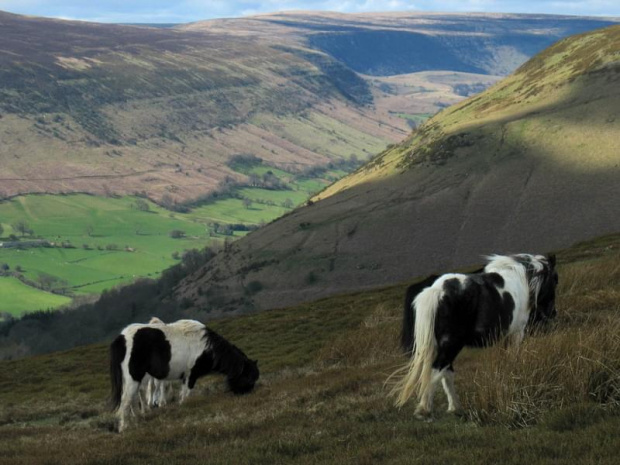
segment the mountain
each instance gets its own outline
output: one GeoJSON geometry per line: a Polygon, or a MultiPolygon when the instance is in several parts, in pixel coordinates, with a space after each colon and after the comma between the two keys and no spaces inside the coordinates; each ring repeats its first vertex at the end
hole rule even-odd
{"type": "Polygon", "coordinates": [[[202,31],[250,36],[280,42],[284,40],[309,45],[328,54],[358,73],[376,76],[384,76],[434,70],[444,70],[493,75],[507,75],[532,56],[564,37],[618,23],[618,18],[600,18],[565,16],[485,13],[442,13],[406,12],[345,14],[332,12],[300,11],[259,15],[244,18],[212,20],[179,26],[183,30],[202,31]]]}
{"type": "Polygon", "coordinates": [[[407,134],[407,124],[402,118],[383,116],[367,106],[373,98],[368,84],[354,72],[328,56],[313,50],[279,47],[246,38],[200,32],[43,19],[0,13],[0,167],[0,195],[5,197],[28,192],[145,193],[158,200],[166,193],[179,200],[191,199],[213,190],[222,179],[241,176],[225,165],[232,154],[252,153],[278,166],[303,168],[358,154],[374,153],[407,134]]]}
{"type": "Polygon", "coordinates": [[[271,165],[295,171],[352,156],[362,160],[405,137],[410,126],[441,108],[483,88],[539,50],[567,34],[614,23],[614,19],[513,15],[423,15],[401,14],[354,15],[293,13],[203,22],[171,28],[161,28],[65,21],[0,13],[0,198],[29,193],[145,194],[158,202],[165,194],[178,201],[188,201],[212,191],[226,178],[245,179],[226,164],[232,155],[252,153],[271,165]]]}
{"type": "Polygon", "coordinates": [[[402,143],[383,152],[366,165],[318,194],[309,206],[301,208],[237,242],[179,286],[177,293],[198,308],[235,310],[279,307],[334,294],[391,284],[437,270],[452,269],[479,262],[481,254],[515,252],[546,252],[584,239],[620,230],[620,206],[618,136],[620,129],[620,25],[564,39],[525,63],[513,74],[482,93],[437,114],[402,143]]]}

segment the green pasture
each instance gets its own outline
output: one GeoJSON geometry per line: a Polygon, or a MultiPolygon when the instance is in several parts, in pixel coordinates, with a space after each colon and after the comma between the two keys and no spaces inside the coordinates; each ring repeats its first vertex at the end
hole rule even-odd
{"type": "Polygon", "coordinates": [[[433,116],[433,113],[421,113],[417,114],[401,113],[392,113],[396,116],[403,119],[415,122],[418,126],[419,125],[423,123],[432,116],[433,116]]]}
{"type": "Polygon", "coordinates": [[[228,198],[196,208],[189,214],[192,216],[205,218],[209,221],[224,223],[234,223],[251,224],[256,225],[262,222],[268,222],[280,216],[290,210],[280,206],[271,206],[254,203],[248,208],[245,207],[242,199],[234,198],[228,198]]]}
{"type": "MultiPolygon", "coordinates": [[[[99,293],[114,286],[132,281],[140,277],[155,277],[176,262],[171,255],[191,249],[199,249],[223,241],[225,236],[211,234],[210,223],[256,225],[269,222],[291,210],[281,205],[289,198],[295,207],[301,204],[315,192],[321,190],[329,182],[324,179],[311,179],[295,180],[295,175],[264,165],[255,165],[244,170],[261,175],[269,171],[291,186],[291,190],[273,190],[251,187],[239,188],[236,193],[242,198],[225,198],[195,208],[187,213],[170,212],[147,200],[148,212],[138,209],[136,203],[140,199],[130,196],[119,198],[97,197],[83,194],[65,195],[27,195],[0,203],[0,224],[3,229],[0,242],[9,242],[12,234],[25,241],[41,238],[55,244],[50,248],[0,248],[0,265],[7,264],[10,272],[20,271],[28,280],[36,282],[42,272],[63,280],[74,295],[99,293]],[[21,221],[25,221],[34,234],[23,236],[12,226],[21,221]],[[173,230],[185,231],[185,237],[173,239],[169,233],[173,230]],[[252,200],[251,206],[244,205],[243,197],[252,200]]],[[[0,297],[4,298],[0,310],[20,314],[26,311],[57,307],[66,304],[69,299],[31,288],[18,281],[19,287],[13,292],[19,294],[19,301],[4,299],[9,291],[6,284],[0,288],[0,297]]],[[[247,232],[235,231],[233,238],[244,236],[247,232]]],[[[340,172],[333,169],[325,175],[339,176],[340,172]]]]}
{"type": "MultiPolygon", "coordinates": [[[[132,281],[139,277],[155,277],[177,261],[171,257],[173,253],[191,249],[200,249],[223,240],[224,236],[211,237],[207,226],[209,222],[256,224],[270,221],[288,210],[280,206],[269,206],[256,203],[246,210],[241,199],[226,199],[196,209],[189,213],[172,213],[148,201],[149,211],[137,210],[135,197],[107,198],[78,194],[63,196],[41,195],[22,196],[0,204],[0,223],[3,229],[0,242],[8,242],[12,234],[24,241],[41,238],[56,244],[50,248],[0,248],[0,264],[6,264],[11,272],[19,270],[29,280],[36,281],[41,273],[46,273],[66,282],[74,295],[98,293],[113,286],[132,281]],[[21,238],[21,233],[11,227],[19,221],[25,221],[34,234],[21,238]],[[170,237],[171,230],[182,230],[187,234],[179,239],[170,237]],[[71,244],[72,248],[61,247],[62,243],[71,244]]],[[[17,281],[19,287],[9,290],[6,283],[0,289],[0,310],[20,314],[27,310],[57,307],[66,304],[70,299],[46,293],[17,281]],[[10,293],[19,294],[19,301],[5,298],[10,293]]],[[[248,189],[247,195],[252,196],[252,189],[248,189]]],[[[235,232],[236,237],[245,233],[235,232]]]]}
{"type": "Polygon", "coordinates": [[[13,277],[0,277],[0,313],[9,313],[14,316],[19,316],[34,309],[41,309],[56,308],[69,303],[71,299],[67,297],[57,295],[36,289],[25,284],[13,277]]]}

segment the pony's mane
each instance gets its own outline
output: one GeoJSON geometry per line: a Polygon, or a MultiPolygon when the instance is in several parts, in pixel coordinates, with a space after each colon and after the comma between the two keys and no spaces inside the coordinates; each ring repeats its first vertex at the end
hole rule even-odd
{"type": "Polygon", "coordinates": [[[168,324],[167,326],[179,330],[182,334],[187,335],[194,333],[200,332],[205,330],[205,325],[198,321],[194,320],[185,319],[183,320],[179,320],[173,323],[168,324]]]}
{"type": "Polygon", "coordinates": [[[484,257],[489,261],[485,268],[485,273],[493,272],[510,271],[518,274],[524,281],[531,294],[531,300],[530,304],[535,307],[538,300],[538,297],[542,283],[540,273],[544,271],[548,261],[543,255],[521,254],[509,255],[511,256],[497,255],[491,255],[484,257]]]}

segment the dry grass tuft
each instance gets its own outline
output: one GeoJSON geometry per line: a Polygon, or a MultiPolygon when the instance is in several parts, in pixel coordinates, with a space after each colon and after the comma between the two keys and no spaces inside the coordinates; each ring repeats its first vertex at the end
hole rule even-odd
{"type": "Polygon", "coordinates": [[[620,257],[615,254],[592,264],[580,263],[563,266],[557,305],[561,315],[552,329],[534,331],[520,347],[508,349],[498,346],[478,351],[474,370],[460,370],[460,385],[466,389],[463,398],[467,416],[480,424],[497,423],[515,427],[529,426],[537,422],[544,412],[590,401],[611,409],[620,406],[620,320],[617,315],[620,308],[620,257]]]}
{"type": "Polygon", "coordinates": [[[464,375],[460,384],[467,388],[464,403],[467,414],[471,419],[479,423],[499,423],[514,427],[528,426],[536,423],[544,412],[590,401],[611,407],[620,406],[620,322],[609,319],[606,325],[592,326],[581,329],[571,328],[540,337],[530,337],[520,347],[505,349],[498,346],[481,352],[476,364],[478,369],[464,375]]]}
{"type": "Polygon", "coordinates": [[[319,352],[316,359],[319,366],[326,367],[334,365],[357,366],[366,366],[375,364],[401,355],[398,343],[399,339],[400,309],[383,304],[378,304],[373,312],[365,319],[361,323],[357,329],[344,333],[323,347],[319,352]]]}

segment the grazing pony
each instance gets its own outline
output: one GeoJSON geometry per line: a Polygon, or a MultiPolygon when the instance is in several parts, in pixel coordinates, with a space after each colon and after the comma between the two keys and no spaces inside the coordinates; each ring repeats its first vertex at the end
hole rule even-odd
{"type": "Polygon", "coordinates": [[[259,376],[257,362],[249,359],[241,350],[201,323],[193,320],[180,320],[170,324],[132,324],[126,327],[110,346],[110,366],[113,408],[117,411],[120,433],[126,428],[126,417],[138,393],[140,384],[147,374],[158,380],[181,380],[183,384],[180,397],[181,402],[188,396],[197,379],[212,372],[220,373],[226,375],[229,388],[234,394],[242,394],[250,392],[259,376]]]}
{"type": "Polygon", "coordinates": [[[397,397],[396,406],[403,406],[411,396],[417,395],[419,402],[415,412],[416,418],[425,419],[431,416],[434,393],[439,381],[443,384],[449,403],[448,412],[458,411],[459,405],[454,386],[453,362],[464,346],[481,347],[488,346],[504,335],[516,345],[522,341],[527,323],[543,322],[555,317],[555,291],[558,281],[558,276],[555,270],[555,256],[544,257],[540,255],[519,254],[508,256],[491,255],[485,269],[473,274],[447,274],[440,276],[432,276],[408,289],[408,311],[404,314],[401,341],[402,348],[412,355],[404,375],[390,393],[397,397]]]}

